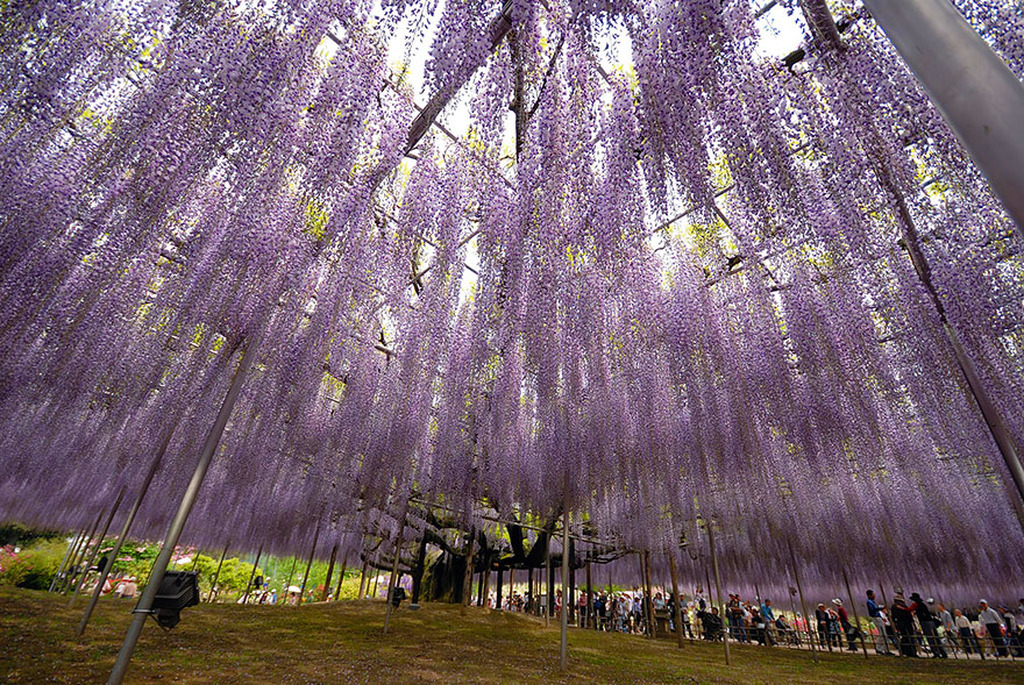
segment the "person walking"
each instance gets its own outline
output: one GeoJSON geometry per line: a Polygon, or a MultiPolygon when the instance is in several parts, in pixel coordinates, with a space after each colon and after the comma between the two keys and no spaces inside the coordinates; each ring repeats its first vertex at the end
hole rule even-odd
{"type": "Polygon", "coordinates": [[[832,601],[836,608],[840,624],[848,642],[848,651],[857,652],[855,641],[860,635],[859,628],[853,626],[849,619],[841,598],[835,598],[832,601]]]}
{"type": "Polygon", "coordinates": [[[763,618],[766,627],[765,632],[766,641],[769,646],[776,644],[777,642],[774,636],[774,625],[776,618],[772,605],[771,600],[766,598],[763,602],[760,608],[760,612],[763,618]]]}
{"type": "Polygon", "coordinates": [[[973,649],[978,652],[981,657],[984,658],[984,653],[979,646],[971,625],[971,621],[963,614],[960,609],[955,610],[954,622],[959,638],[964,650],[965,654],[969,655],[973,649]]]}
{"type": "Polygon", "coordinates": [[[945,637],[952,649],[956,651],[957,645],[956,637],[957,632],[954,619],[951,613],[948,611],[943,603],[939,603],[938,606],[937,618],[940,624],[943,628],[945,637]]]}
{"type": "Polygon", "coordinates": [[[881,609],[875,601],[875,592],[870,589],[866,591],[868,616],[875,626],[877,631],[875,637],[875,650],[877,654],[893,655],[887,644],[885,620],[881,609]]]}
{"type": "Polygon", "coordinates": [[[997,656],[1008,656],[1008,652],[1003,640],[1002,629],[1002,624],[998,612],[994,609],[990,608],[986,600],[983,599],[979,601],[979,622],[987,631],[993,643],[997,656]]]}
{"type": "Polygon", "coordinates": [[[902,593],[898,593],[894,596],[894,600],[890,614],[900,638],[900,651],[903,656],[914,658],[918,657],[915,639],[914,620],[914,613],[908,606],[902,593]]]}
{"type": "Polygon", "coordinates": [[[935,600],[930,598],[926,601],[915,591],[911,596],[912,603],[907,609],[916,615],[933,658],[949,658],[939,639],[937,631],[938,621],[929,607],[935,600]]]}

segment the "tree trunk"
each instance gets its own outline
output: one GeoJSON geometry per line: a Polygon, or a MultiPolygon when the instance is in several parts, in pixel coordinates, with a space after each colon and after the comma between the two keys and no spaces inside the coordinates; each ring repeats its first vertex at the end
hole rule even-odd
{"type": "Polygon", "coordinates": [[[426,528],[420,544],[415,568],[413,572],[413,582],[411,604],[418,604],[420,597],[423,576],[425,568],[426,548],[427,550],[426,528]]]}
{"type": "Polygon", "coordinates": [[[503,600],[503,569],[501,565],[500,559],[499,559],[497,571],[496,600],[495,605],[495,609],[501,611],[503,608],[502,598],[503,600]]]}

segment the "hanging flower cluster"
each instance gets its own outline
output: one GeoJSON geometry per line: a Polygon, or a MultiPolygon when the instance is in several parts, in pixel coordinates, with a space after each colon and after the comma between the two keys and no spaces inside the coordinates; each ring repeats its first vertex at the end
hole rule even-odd
{"type": "MultiPolygon", "coordinates": [[[[828,587],[844,568],[860,582],[886,576],[961,591],[967,575],[998,581],[1023,563],[1022,530],[1008,473],[965,379],[953,343],[963,346],[1017,445],[1024,445],[1024,265],[1012,224],[945,124],[870,19],[843,4],[842,51],[807,37],[804,60],[785,68],[756,57],[758,26],[746,1],[488,3],[340,0],[327,3],[111,2],[6,4],[0,20],[0,515],[53,526],[83,525],[122,488],[133,494],[158,456],[159,473],[140,514],[139,533],[158,535],[172,514],[244,350],[256,358],[184,535],[192,543],[303,552],[316,531],[320,551],[359,549],[365,534],[394,540],[409,495],[467,513],[483,503],[493,515],[552,519],[565,511],[611,544],[630,549],[690,549],[697,578],[712,524],[725,574],[787,576],[792,545],[810,586],[828,587]],[[427,55],[422,93],[386,55],[394,34],[427,55]],[[608,44],[631,46],[631,65],[607,70],[608,44]],[[467,135],[449,137],[448,124],[455,109],[470,121],[467,135]],[[951,539],[962,540],[957,557],[935,553],[951,539]]],[[[963,12],[1021,74],[1020,16],[996,3],[970,1],[963,12]]]]}

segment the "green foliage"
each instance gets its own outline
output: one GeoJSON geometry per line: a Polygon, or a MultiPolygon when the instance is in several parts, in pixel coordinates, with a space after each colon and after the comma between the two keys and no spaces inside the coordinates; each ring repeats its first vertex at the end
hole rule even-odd
{"type": "Polygon", "coordinates": [[[28,561],[23,554],[14,551],[14,546],[5,546],[0,548],[0,586],[16,586],[24,579],[28,572],[30,565],[28,561]]]}
{"type": "MultiPolygon", "coordinates": [[[[118,574],[134,576],[140,588],[148,582],[150,572],[154,561],[159,553],[159,545],[127,539],[120,552],[112,570],[118,574]]],[[[115,545],[116,539],[104,540],[103,550],[115,545]]]]}
{"type": "MultiPolygon", "coordinates": [[[[237,594],[243,594],[246,589],[253,570],[253,564],[241,561],[237,558],[225,559],[218,581],[218,585],[222,594],[225,592],[233,592],[237,594]]],[[[257,567],[256,575],[263,575],[263,572],[257,567]]],[[[212,581],[212,573],[210,577],[212,581]]]]}
{"type": "Polygon", "coordinates": [[[36,538],[17,553],[14,546],[6,546],[0,549],[0,584],[42,590],[48,589],[51,582],[59,567],[69,544],[63,538],[36,538]]]}

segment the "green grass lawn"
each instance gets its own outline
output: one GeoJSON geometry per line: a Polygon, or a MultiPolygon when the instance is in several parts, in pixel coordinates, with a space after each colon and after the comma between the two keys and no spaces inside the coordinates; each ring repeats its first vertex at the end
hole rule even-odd
{"type": "MultiPolygon", "coordinates": [[[[239,683],[411,683],[415,682],[554,683],[779,683],[886,682],[972,683],[1024,682],[1024,662],[1012,663],[913,660],[841,654],[821,654],[821,664],[813,664],[810,653],[736,645],[732,650],[732,665],[724,666],[721,645],[695,643],[679,650],[673,641],[570,630],[569,672],[559,670],[559,633],[556,623],[545,630],[542,621],[518,615],[429,603],[416,613],[404,606],[392,616],[390,635],[383,635],[384,603],[369,600],[310,605],[299,608],[227,605],[200,606],[186,609],[177,628],[166,633],[151,621],[144,632],[129,672],[129,682],[239,683]]],[[[105,681],[129,621],[132,602],[103,599],[83,640],[73,635],[83,607],[67,610],[67,599],[36,591],[0,588],[0,683],[66,682],[71,684],[105,681]]]]}

